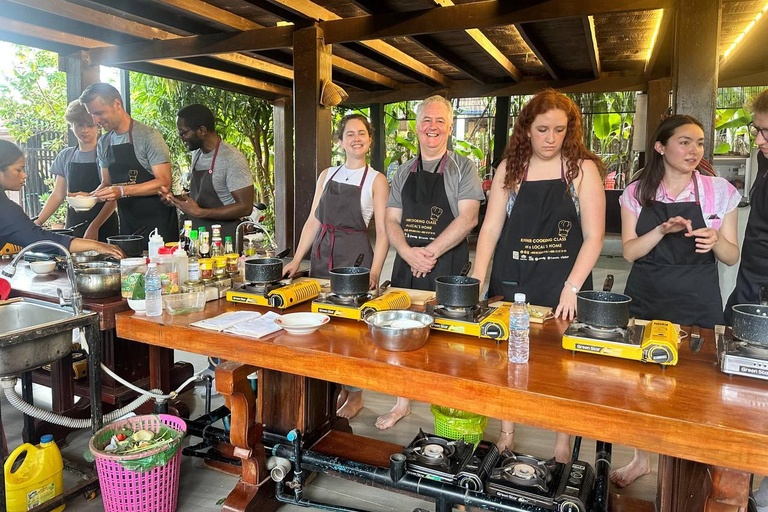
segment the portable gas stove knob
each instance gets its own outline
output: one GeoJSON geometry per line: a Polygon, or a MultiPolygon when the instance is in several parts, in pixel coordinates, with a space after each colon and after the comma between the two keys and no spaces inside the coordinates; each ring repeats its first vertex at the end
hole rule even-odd
{"type": "Polygon", "coordinates": [[[572,502],[563,502],[560,507],[559,512],[582,512],[582,509],[576,504],[572,502]]]}
{"type": "Polygon", "coordinates": [[[492,339],[500,339],[503,335],[503,329],[498,324],[492,323],[485,326],[483,334],[487,336],[492,339]]]}
{"type": "Polygon", "coordinates": [[[673,361],[673,356],[669,348],[661,346],[651,346],[648,351],[648,354],[651,361],[661,364],[673,361]]]}

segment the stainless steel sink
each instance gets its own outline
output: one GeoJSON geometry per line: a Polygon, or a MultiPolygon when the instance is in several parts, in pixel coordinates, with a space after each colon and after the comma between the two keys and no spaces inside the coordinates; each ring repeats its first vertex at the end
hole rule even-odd
{"type": "Polygon", "coordinates": [[[58,360],[71,352],[72,340],[72,329],[53,333],[57,324],[75,318],[74,311],[55,305],[28,299],[22,301],[0,305],[0,376],[13,376],[58,360]]]}

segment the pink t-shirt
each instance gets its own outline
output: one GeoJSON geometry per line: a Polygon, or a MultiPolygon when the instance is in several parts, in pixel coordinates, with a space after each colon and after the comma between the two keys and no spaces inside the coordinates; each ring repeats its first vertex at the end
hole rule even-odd
{"type": "MultiPolygon", "coordinates": [[[[735,187],[723,177],[702,176],[698,171],[694,171],[697,180],[701,207],[706,226],[718,231],[726,214],[734,210],[738,205],[742,197],[735,187]]],[[[676,198],[669,195],[662,181],[657,191],[655,200],[664,203],[693,202],[695,199],[692,179],[676,198]]],[[[641,214],[642,208],[635,195],[638,182],[634,181],[626,188],[619,199],[621,205],[633,213],[637,218],[641,214]]]]}

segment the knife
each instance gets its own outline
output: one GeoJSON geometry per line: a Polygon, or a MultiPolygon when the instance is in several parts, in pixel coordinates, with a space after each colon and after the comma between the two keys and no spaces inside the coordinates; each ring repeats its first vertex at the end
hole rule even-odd
{"type": "Polygon", "coordinates": [[[698,353],[701,349],[703,345],[704,340],[701,336],[699,326],[692,326],[690,335],[689,344],[691,350],[694,354],[698,353]]]}

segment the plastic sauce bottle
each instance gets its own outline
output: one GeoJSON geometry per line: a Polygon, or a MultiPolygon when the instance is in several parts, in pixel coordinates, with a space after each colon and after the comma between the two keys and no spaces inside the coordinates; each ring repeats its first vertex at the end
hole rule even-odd
{"type": "MultiPolygon", "coordinates": [[[[43,435],[39,446],[25,443],[14,450],[4,464],[6,487],[6,504],[8,512],[24,512],[30,508],[41,504],[63,492],[63,461],[59,450],[51,435],[43,435]],[[12,472],[12,468],[18,457],[26,452],[26,456],[18,468],[12,472]]],[[[59,512],[65,509],[65,505],[56,508],[53,512],[59,512]]]]}
{"type": "Polygon", "coordinates": [[[160,316],[163,310],[161,284],[161,277],[156,263],[149,263],[145,277],[145,298],[146,296],[145,308],[147,316],[160,316]]]}
{"type": "Polygon", "coordinates": [[[156,261],[159,253],[160,248],[164,247],[164,241],[162,236],[158,234],[158,230],[156,227],[149,239],[149,243],[148,247],[149,257],[151,261],[156,261]]]}
{"type": "Polygon", "coordinates": [[[530,319],[525,294],[519,293],[514,294],[514,302],[510,310],[509,325],[508,356],[509,363],[527,363],[529,359],[529,337],[530,319]]]}

